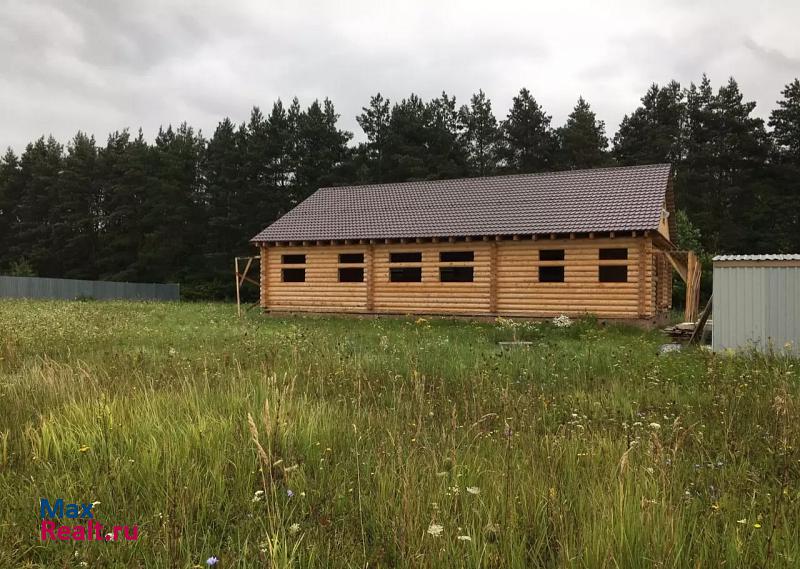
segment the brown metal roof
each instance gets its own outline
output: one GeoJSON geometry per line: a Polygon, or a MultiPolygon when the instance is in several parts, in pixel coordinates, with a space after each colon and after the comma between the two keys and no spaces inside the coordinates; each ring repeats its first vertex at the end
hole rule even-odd
{"type": "Polygon", "coordinates": [[[254,242],[322,240],[458,237],[494,235],[566,233],[644,230],[657,230],[670,179],[671,168],[668,163],[642,166],[591,169],[548,173],[387,184],[322,188],[253,238],[254,242]]]}

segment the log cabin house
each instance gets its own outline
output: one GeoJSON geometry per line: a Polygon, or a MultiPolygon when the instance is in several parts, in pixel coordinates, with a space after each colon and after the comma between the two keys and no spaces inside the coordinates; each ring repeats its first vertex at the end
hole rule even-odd
{"type": "Polygon", "coordinates": [[[539,317],[594,315],[603,319],[622,319],[654,324],[671,308],[673,265],[685,280],[693,275],[671,242],[675,227],[670,164],[658,164],[534,174],[388,184],[322,188],[251,239],[260,251],[260,306],[267,312],[328,312],[374,314],[426,314],[476,316],[539,317]]]}

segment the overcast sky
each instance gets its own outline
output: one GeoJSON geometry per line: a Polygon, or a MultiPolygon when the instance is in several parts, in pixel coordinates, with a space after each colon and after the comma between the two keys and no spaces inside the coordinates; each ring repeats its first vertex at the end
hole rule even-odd
{"type": "Polygon", "coordinates": [[[463,103],[481,87],[491,98],[498,118],[504,117],[514,94],[526,85],[559,125],[582,94],[613,133],[623,115],[633,110],[650,83],[676,79],[686,84],[707,72],[716,87],[733,74],[748,99],[758,102],[756,113],[766,118],[785,83],[800,75],[800,0],[722,1],[661,0],[603,1],[404,0],[399,2],[364,1],[234,0],[221,1],[179,0],[0,0],[0,146],[22,150],[27,142],[50,132],[63,142],[80,130],[94,134],[102,144],[111,130],[142,127],[150,140],[161,124],[188,122],[210,136],[220,119],[228,115],[236,122],[245,121],[253,104],[268,110],[275,99],[289,100],[296,94],[305,106],[315,98],[331,97],[342,117],[340,125],[363,138],[354,117],[378,90],[393,101],[415,92],[427,99],[445,90],[463,103]]]}

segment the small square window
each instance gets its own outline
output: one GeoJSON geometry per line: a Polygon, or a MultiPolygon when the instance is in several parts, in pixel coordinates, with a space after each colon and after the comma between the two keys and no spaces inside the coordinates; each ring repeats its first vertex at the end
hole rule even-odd
{"type": "Polygon", "coordinates": [[[474,251],[444,251],[439,253],[440,262],[474,262],[474,251]]]}
{"type": "Polygon", "coordinates": [[[539,252],[539,257],[540,261],[560,261],[565,259],[565,253],[564,249],[540,249],[539,252]]]}
{"type": "Polygon", "coordinates": [[[305,282],[305,269],[301,268],[294,268],[290,269],[282,269],[282,281],[292,283],[301,282],[305,282]]]}
{"type": "Polygon", "coordinates": [[[599,251],[599,260],[626,260],[628,257],[628,248],[600,248],[599,251]]]}
{"type": "Polygon", "coordinates": [[[421,282],[422,278],[421,267],[399,267],[397,268],[390,268],[390,282],[421,282]]]}
{"type": "Polygon", "coordinates": [[[306,264],[306,255],[302,254],[286,254],[282,256],[282,264],[306,264]]]}
{"type": "Polygon", "coordinates": [[[565,282],[564,273],[564,266],[539,266],[539,282],[565,282]]]}
{"type": "Polygon", "coordinates": [[[339,282],[352,283],[359,283],[364,281],[364,269],[360,267],[357,268],[339,268],[339,282]]]}
{"type": "Polygon", "coordinates": [[[627,266],[623,265],[601,265],[599,268],[599,282],[627,282],[627,266]]]}
{"type": "Polygon", "coordinates": [[[357,264],[364,263],[364,253],[344,253],[339,255],[339,263],[344,264],[357,264]]]}
{"type": "Polygon", "coordinates": [[[396,252],[394,253],[390,253],[390,262],[394,263],[409,262],[422,262],[422,252],[396,252]]]}
{"type": "Polygon", "coordinates": [[[474,268],[470,266],[467,267],[458,266],[454,267],[440,267],[440,282],[473,282],[474,278],[474,268]]]}

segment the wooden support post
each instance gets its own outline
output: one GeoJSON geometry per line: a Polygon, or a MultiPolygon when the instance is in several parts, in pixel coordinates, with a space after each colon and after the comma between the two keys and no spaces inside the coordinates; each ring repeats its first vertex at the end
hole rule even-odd
{"type": "Polygon", "coordinates": [[[497,267],[498,243],[495,241],[490,243],[489,258],[489,311],[492,315],[497,313],[497,267]]]}
{"type": "Polygon", "coordinates": [[[371,244],[368,248],[367,256],[366,295],[366,308],[367,312],[374,312],[374,280],[375,282],[374,268],[375,247],[371,244]]]}
{"type": "Polygon", "coordinates": [[[259,287],[260,291],[259,295],[261,310],[267,310],[269,303],[268,294],[269,296],[268,279],[268,268],[269,270],[268,262],[269,252],[267,246],[263,246],[260,251],[260,279],[259,287]]]}
{"type": "Polygon", "coordinates": [[[646,302],[647,298],[646,277],[647,264],[646,239],[640,239],[639,243],[638,256],[638,307],[639,317],[643,318],[647,317],[647,309],[646,302]]]}
{"type": "Polygon", "coordinates": [[[237,309],[237,313],[238,317],[241,317],[240,293],[239,270],[239,259],[237,256],[235,259],[235,285],[237,309]]]}

